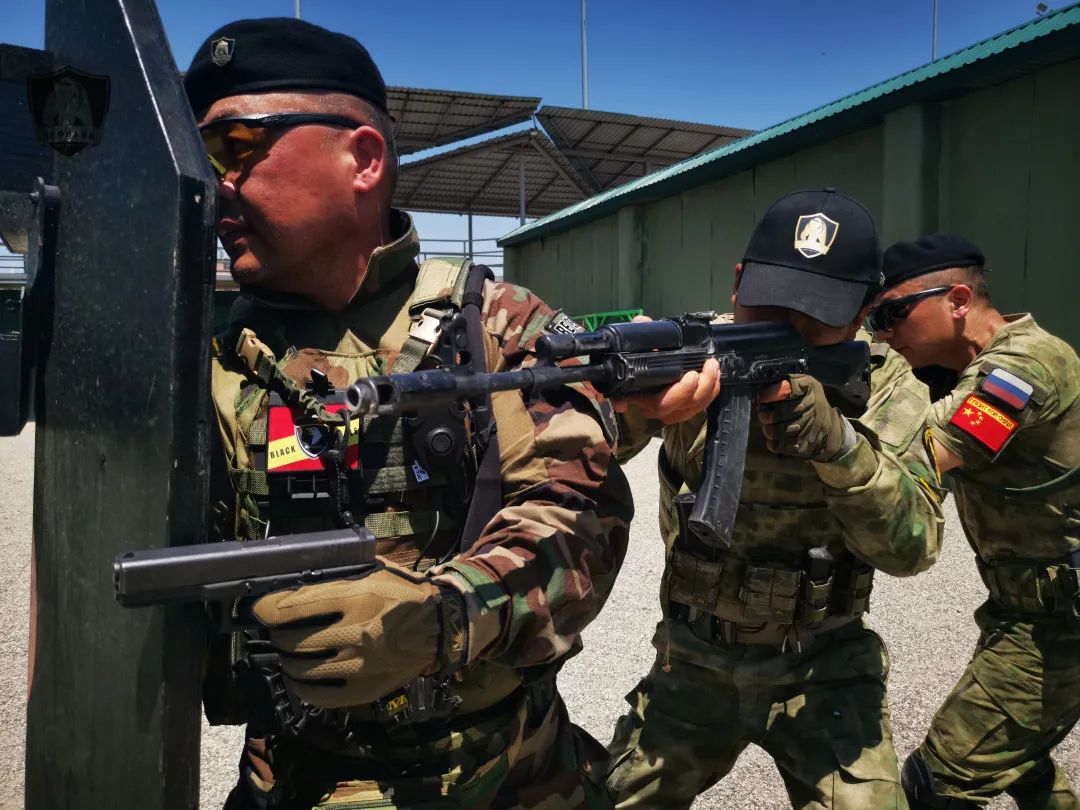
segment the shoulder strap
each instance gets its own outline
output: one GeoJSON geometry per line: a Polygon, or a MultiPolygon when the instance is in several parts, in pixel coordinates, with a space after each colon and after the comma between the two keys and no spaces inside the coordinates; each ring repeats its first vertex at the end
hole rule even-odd
{"type": "MultiPolygon", "coordinates": [[[[482,454],[460,543],[461,550],[466,550],[479,538],[486,526],[502,507],[502,483],[499,445],[490,394],[486,394],[469,403],[478,450],[482,454]]],[[[494,276],[487,266],[470,264],[467,273],[460,274],[466,279],[462,299],[462,311],[466,320],[466,337],[468,349],[468,364],[473,373],[487,372],[487,365],[482,318],[483,294],[484,283],[494,276]]]]}
{"type": "Polygon", "coordinates": [[[415,289],[409,301],[409,313],[414,323],[391,369],[391,373],[406,373],[415,371],[438,337],[433,328],[427,328],[427,321],[432,320],[436,323],[441,315],[461,308],[467,280],[474,264],[468,259],[461,257],[435,257],[425,260],[419,267],[415,289]]]}
{"type": "Polygon", "coordinates": [[[410,314],[417,315],[428,307],[441,308],[452,307],[459,310],[462,306],[465,290],[473,264],[467,257],[429,257],[419,266],[415,289],[409,303],[410,314]]]}

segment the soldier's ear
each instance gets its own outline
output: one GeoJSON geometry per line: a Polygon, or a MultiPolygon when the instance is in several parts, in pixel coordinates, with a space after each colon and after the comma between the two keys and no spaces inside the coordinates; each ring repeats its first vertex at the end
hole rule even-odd
{"type": "Polygon", "coordinates": [[[374,127],[365,125],[353,130],[348,137],[348,149],[355,163],[352,185],[354,192],[369,192],[378,188],[389,175],[388,166],[388,152],[386,143],[381,133],[374,127]]]}
{"type": "Polygon", "coordinates": [[[947,295],[947,300],[949,304],[952,317],[958,319],[965,317],[969,313],[974,297],[972,290],[967,284],[954,284],[947,295]]]}

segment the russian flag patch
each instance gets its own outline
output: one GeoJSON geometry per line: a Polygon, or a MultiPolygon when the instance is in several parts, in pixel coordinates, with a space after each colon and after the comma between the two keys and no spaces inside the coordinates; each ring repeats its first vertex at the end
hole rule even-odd
{"type": "Polygon", "coordinates": [[[1034,391],[1033,386],[1011,373],[1002,369],[994,369],[981,383],[982,390],[1019,411],[1024,408],[1034,391]]]}

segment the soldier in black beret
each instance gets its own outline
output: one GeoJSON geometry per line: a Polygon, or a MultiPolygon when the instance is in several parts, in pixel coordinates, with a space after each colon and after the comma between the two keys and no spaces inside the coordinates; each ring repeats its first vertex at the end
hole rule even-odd
{"type": "Polygon", "coordinates": [[[311,444],[342,429],[323,430],[326,409],[342,408],[341,388],[360,377],[427,367],[445,315],[464,312],[470,346],[490,371],[512,369],[528,358],[539,335],[560,317],[528,291],[496,281],[464,259],[440,258],[417,264],[419,240],[408,215],[392,208],[397,165],[384,81],[367,51],[353,39],[295,19],[237,21],[215,32],[200,46],[184,81],[211,162],[219,176],[219,232],[241,291],[227,331],[215,340],[212,388],[226,481],[218,513],[229,517],[220,534],[245,539],[331,528],[365,528],[377,538],[378,567],[362,579],[332,581],[263,596],[251,609],[267,630],[237,639],[225,656],[234,669],[213,667],[204,699],[214,722],[247,722],[249,743],[228,808],[388,807],[602,807],[610,804],[594,761],[604,757],[603,748],[570,722],[554,681],[562,662],[580,648],[579,633],[603,605],[625,553],[632,500],[626,481],[614,459],[611,407],[591,394],[569,389],[527,403],[518,392],[495,393],[490,404],[500,431],[470,408],[465,423],[452,409],[404,420],[382,417],[351,424],[345,449],[330,457],[311,444]],[[431,436],[457,441],[455,452],[437,452],[431,436]],[[545,440],[554,419],[558,438],[545,440]]]}
{"type": "Polygon", "coordinates": [[[876,332],[918,368],[934,365],[952,374],[950,386],[937,393],[928,418],[940,470],[952,471],[957,510],[989,594],[986,602],[974,615],[982,636],[966,672],[932,722],[924,742],[906,761],[901,778],[912,808],[979,808],[1004,791],[1022,808],[1077,808],[1080,801],[1050,754],[1080,718],[1080,573],[1080,545],[1073,516],[1080,513],[1080,360],[1069,345],[1040,328],[1030,314],[1003,315],[991,303],[983,253],[965,237],[937,234],[894,245],[884,253],[885,288],[867,318],[876,332]]]}

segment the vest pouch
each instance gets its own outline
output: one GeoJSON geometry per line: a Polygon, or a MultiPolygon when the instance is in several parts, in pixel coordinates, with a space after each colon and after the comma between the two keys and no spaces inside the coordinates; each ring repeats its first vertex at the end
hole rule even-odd
{"type": "Polygon", "coordinates": [[[804,582],[803,595],[798,617],[801,622],[814,623],[824,620],[830,613],[830,604],[833,581],[831,576],[823,582],[814,582],[807,578],[804,582]]]}
{"type": "Polygon", "coordinates": [[[737,597],[743,606],[743,620],[750,623],[769,622],[784,624],[793,624],[798,616],[800,599],[804,576],[802,571],[753,565],[746,565],[742,586],[737,597]]]}
{"type": "Polygon", "coordinates": [[[692,554],[677,547],[672,549],[667,566],[667,599],[681,605],[687,605],[711,614],[716,612],[721,592],[721,577],[725,567],[724,561],[710,561],[697,558],[692,554]]]}
{"type": "Polygon", "coordinates": [[[1030,615],[1058,614],[1077,618],[1080,614],[1080,570],[1065,564],[1054,565],[986,563],[979,559],[980,572],[993,600],[1009,611],[1030,615]]]}
{"type": "Polygon", "coordinates": [[[857,617],[868,612],[873,582],[874,567],[850,557],[836,576],[836,581],[833,586],[830,611],[833,615],[857,617]]]}
{"type": "Polygon", "coordinates": [[[463,502],[470,497],[469,482],[475,480],[476,470],[465,422],[465,410],[461,402],[455,401],[449,405],[403,415],[402,419],[404,430],[410,441],[419,468],[413,467],[414,478],[437,471],[446,480],[459,500],[463,502]]]}
{"type": "Polygon", "coordinates": [[[798,618],[800,622],[815,623],[823,620],[829,615],[833,582],[834,558],[824,546],[812,548],[808,551],[806,568],[804,574],[802,596],[798,618]]]}

